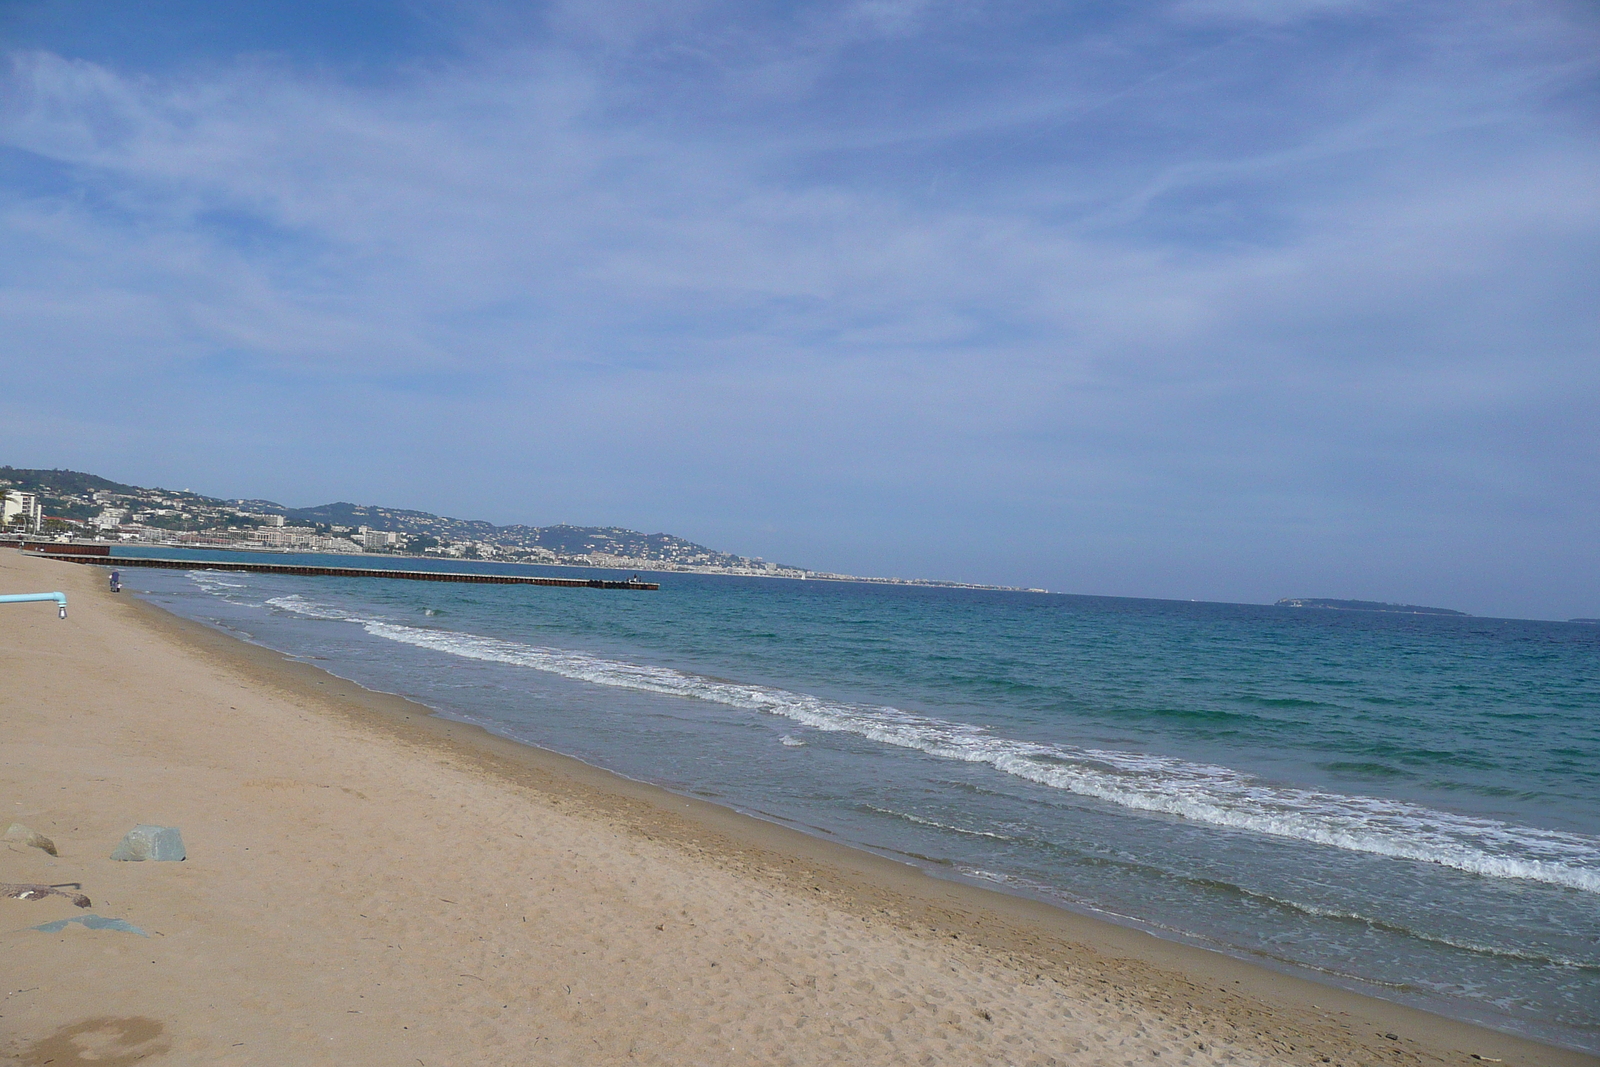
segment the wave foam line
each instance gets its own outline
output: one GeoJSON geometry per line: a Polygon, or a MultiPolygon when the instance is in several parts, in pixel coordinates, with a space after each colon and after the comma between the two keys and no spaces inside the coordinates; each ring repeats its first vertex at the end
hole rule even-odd
{"type": "Polygon", "coordinates": [[[916,824],[964,835],[984,837],[1007,842],[1015,841],[1014,837],[989,831],[969,829],[940,822],[912,814],[867,804],[861,805],[869,810],[916,824]]]}
{"type": "Polygon", "coordinates": [[[200,571],[187,572],[187,577],[206,592],[212,592],[218,589],[242,589],[247,587],[244,583],[229,580],[218,577],[214,572],[200,571]]]}
{"type": "Polygon", "coordinates": [[[1429,862],[1488,877],[1532,880],[1600,894],[1600,838],[1433,810],[1407,802],[1274,785],[1230,768],[1155,755],[1023,741],[994,735],[985,727],[915,714],[891,707],[837,702],[771,687],[710,679],[665,667],[633,664],[582,653],[354,616],[290,595],[267,603],[302,615],[361,624],[373,636],[466,658],[529,668],[595,684],[702,700],[783,717],[824,732],[841,732],[944,759],[983,764],[1028,781],[1140,811],[1162,813],[1219,826],[1400,859],[1429,862]]]}

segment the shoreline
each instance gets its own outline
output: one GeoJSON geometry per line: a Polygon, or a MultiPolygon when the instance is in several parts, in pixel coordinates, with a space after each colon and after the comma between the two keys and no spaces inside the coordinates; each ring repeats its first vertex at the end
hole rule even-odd
{"type": "MultiPolygon", "coordinates": [[[[729,856],[757,857],[757,869],[789,878],[799,860],[808,868],[830,869],[841,906],[850,907],[850,901],[903,893],[928,907],[947,909],[940,923],[916,924],[920,933],[956,934],[969,942],[1013,954],[1042,937],[1055,939],[1055,953],[1037,961],[1047,967],[1060,962],[1061,954],[1083,946],[1109,947],[1113,954],[1180,971],[1198,970],[1257,994],[1274,994],[1283,980],[1304,984],[1295,996],[1329,1008],[1336,993],[1358,998],[1363,1002],[1577,1054],[1586,1053],[1313,977],[1304,967],[1253,960],[1247,954],[1154,932],[1136,918],[1099,916],[1013,890],[943,874],[925,864],[836,838],[825,828],[802,829],[785,821],[695,797],[458,719],[405,695],[372,689],[323,668],[135,597],[131,602],[148,612],[148,623],[207,653],[250,663],[265,684],[281,684],[285,675],[295,675],[300,693],[374,715],[394,737],[415,740],[414,731],[478,761],[484,772],[549,792],[560,781],[586,792],[582,801],[610,810],[610,803],[623,799],[690,824],[675,834],[651,823],[648,833],[693,843],[717,862],[729,856]],[[986,926],[977,918],[987,911],[1030,928],[1024,931],[986,926]],[[955,900],[933,891],[927,884],[953,887],[955,900]],[[721,837],[710,845],[703,840],[711,833],[721,837]],[[1223,960],[1239,969],[1222,968],[1223,960]]],[[[1418,1029],[1413,1019],[1372,1014],[1373,1030],[1418,1029]]]]}
{"type": "MultiPolygon", "coordinates": [[[[1238,984],[1242,993],[1295,1008],[1311,1003],[1340,1012],[1362,1007],[1370,1031],[1421,1033],[1458,1025],[1549,1050],[1587,1057],[1582,1051],[1553,1045],[1316,980],[1239,957],[999,889],[941,877],[917,865],[622,775],[550,749],[500,736],[479,725],[450,718],[403,695],[372,690],[316,666],[136,599],[153,626],[162,627],[195,648],[249,663],[265,682],[292,674],[300,691],[374,716],[395,737],[420,734],[478,762],[485,771],[547,792],[572,788],[577,798],[628,822],[634,831],[668,836],[720,862],[735,860],[743,871],[794,882],[797,874],[821,873],[837,905],[882,917],[899,896],[928,911],[912,919],[910,929],[922,934],[953,937],[1016,957],[1029,956],[1048,968],[1085,947],[1167,970],[1200,975],[1205,983],[1238,984]],[[1284,999],[1284,981],[1300,987],[1284,999]]],[[[1510,1047],[1477,1054],[1502,1058],[1510,1047]]],[[[1374,1053],[1393,1046],[1374,1045],[1374,1053]]]]}
{"type": "MultiPolygon", "coordinates": [[[[336,724],[357,741],[407,767],[440,766],[483,785],[499,804],[509,795],[532,799],[646,850],[673,854],[695,871],[712,870],[790,907],[818,907],[853,918],[858,933],[1009,978],[1014,983],[1051,986],[1053,995],[1083,1006],[1113,1004],[1119,1016],[1140,1015],[1183,1030],[1210,1034],[1236,1054],[1275,1063],[1367,1062],[1450,1063],[1600,1064],[1598,1058],[1342,989],[1002,891],[932,876],[918,867],[620,775],[444,717],[402,696],[375,692],[318,668],[133,598],[113,597],[99,588],[98,572],[36,561],[25,569],[42,568],[71,593],[75,612],[100,614],[277,706],[294,708],[315,734],[317,723],[336,724]]],[[[404,868],[409,857],[370,857],[374,869],[404,868]]],[[[28,624],[48,641],[53,615],[28,624]]],[[[24,905],[4,902],[8,919],[24,905]]],[[[0,623],[11,653],[9,618],[0,623]]],[[[17,570],[8,553],[0,571],[17,570]]],[[[1101,1062],[1068,1056],[1063,1062],[1101,1062]]]]}

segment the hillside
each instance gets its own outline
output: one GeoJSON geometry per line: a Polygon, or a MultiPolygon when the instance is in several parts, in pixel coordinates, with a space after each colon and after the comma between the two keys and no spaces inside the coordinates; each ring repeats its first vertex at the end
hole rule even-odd
{"type": "Polygon", "coordinates": [[[183,490],[139,487],[74,470],[0,467],[0,489],[38,495],[44,516],[39,530],[25,528],[24,516],[16,516],[7,533],[206,548],[333,553],[372,552],[420,556],[635,570],[675,571],[984,590],[1025,591],[1012,587],[930,579],[868,577],[790,567],[713,549],[668,533],[646,533],[615,526],[495,524],[414,510],[342,501],[298,509],[265,499],[218,498],[183,490]]]}
{"type": "Polygon", "coordinates": [[[38,494],[45,517],[43,533],[67,533],[121,540],[334,552],[379,551],[540,563],[802,576],[805,572],[719,551],[671,534],[641,532],[619,527],[506,525],[437,515],[423,511],[339,502],[298,509],[263,499],[222,499],[182,490],[138,487],[78,471],[22,469],[0,466],[0,487],[38,494]]]}

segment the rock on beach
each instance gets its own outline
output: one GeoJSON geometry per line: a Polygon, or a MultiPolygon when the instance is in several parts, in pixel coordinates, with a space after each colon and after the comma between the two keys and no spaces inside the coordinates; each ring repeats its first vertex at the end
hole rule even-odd
{"type": "Polygon", "coordinates": [[[140,824],[126,834],[109,858],[114,860],[135,861],[183,861],[187,856],[179,828],[140,824]]]}

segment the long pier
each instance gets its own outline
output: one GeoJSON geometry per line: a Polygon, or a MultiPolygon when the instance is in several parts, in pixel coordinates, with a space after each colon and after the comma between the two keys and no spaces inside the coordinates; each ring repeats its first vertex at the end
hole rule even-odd
{"type": "Polygon", "coordinates": [[[659,583],[629,580],[624,581],[414,570],[225,561],[208,561],[112,556],[106,553],[82,551],[89,546],[70,546],[78,551],[50,551],[47,547],[28,545],[26,550],[40,557],[76,563],[115,567],[147,567],[182,570],[200,570],[341,577],[380,578],[422,581],[632,590],[659,590],[659,583]]]}

